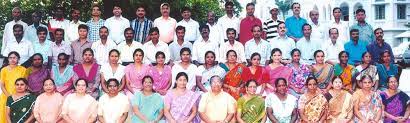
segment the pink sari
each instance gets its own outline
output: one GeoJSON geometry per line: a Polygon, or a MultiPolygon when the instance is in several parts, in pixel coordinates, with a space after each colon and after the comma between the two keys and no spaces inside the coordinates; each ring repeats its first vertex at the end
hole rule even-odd
{"type": "MultiPolygon", "coordinates": [[[[170,113],[174,119],[178,122],[182,122],[186,120],[187,120],[191,113],[191,110],[194,105],[197,105],[200,94],[198,93],[187,90],[186,90],[184,95],[182,95],[178,96],[174,94],[173,90],[171,90],[165,95],[164,100],[164,102],[165,106],[170,108],[170,113]]],[[[193,122],[195,123],[196,121],[194,120],[193,122]]]]}
{"type": "Polygon", "coordinates": [[[134,64],[129,64],[125,69],[125,73],[126,81],[129,82],[129,83],[131,87],[126,89],[125,92],[126,94],[129,98],[130,99],[135,95],[130,91],[128,90],[134,90],[132,91],[137,92],[139,91],[143,88],[142,85],[142,80],[144,76],[149,75],[148,70],[149,72],[150,67],[147,65],[145,65],[143,64],[140,70],[137,70],[134,64]]]}
{"type": "MultiPolygon", "coordinates": [[[[284,66],[279,66],[273,69],[272,70],[269,65],[264,68],[264,72],[262,76],[262,81],[266,83],[271,85],[271,86],[275,87],[275,83],[276,79],[281,78],[285,78],[287,81],[288,83],[291,79],[292,81],[292,69],[284,66]]],[[[274,92],[274,90],[267,88],[265,88],[265,91],[269,94],[274,92]]]]}
{"type": "Polygon", "coordinates": [[[149,75],[154,79],[153,88],[156,91],[161,90],[165,90],[169,89],[167,88],[171,81],[171,67],[169,65],[165,65],[162,71],[160,71],[155,67],[157,66],[151,66],[148,72],[148,76],[149,75]]]}

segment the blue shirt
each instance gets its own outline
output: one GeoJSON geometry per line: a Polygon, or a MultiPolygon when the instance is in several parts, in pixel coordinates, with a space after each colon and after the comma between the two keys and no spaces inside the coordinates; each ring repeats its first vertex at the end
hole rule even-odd
{"type": "Polygon", "coordinates": [[[367,43],[359,40],[357,44],[354,44],[352,40],[348,42],[344,45],[344,47],[345,51],[349,53],[349,57],[348,64],[355,65],[353,64],[361,62],[361,57],[363,53],[367,51],[366,47],[367,45],[367,43]]]}
{"type": "Polygon", "coordinates": [[[383,42],[381,46],[378,45],[376,41],[374,41],[366,47],[368,52],[370,52],[370,53],[372,57],[372,61],[375,62],[381,63],[380,58],[381,58],[380,54],[384,52],[386,50],[388,50],[391,55],[390,55],[392,63],[394,61],[394,57],[391,46],[388,44],[384,42],[383,42]]]}
{"type": "Polygon", "coordinates": [[[48,40],[44,40],[46,41],[42,44],[41,45],[38,41],[34,43],[33,44],[34,53],[40,53],[42,55],[43,59],[43,63],[49,62],[48,61],[48,56],[50,56],[51,58],[52,54],[51,41],[48,40]]]}
{"type": "Polygon", "coordinates": [[[103,25],[104,27],[104,22],[106,22],[102,19],[98,19],[100,20],[96,23],[94,23],[92,19],[88,21],[87,20],[87,25],[89,28],[88,36],[89,40],[89,41],[94,42],[98,41],[99,40],[100,40],[99,34],[99,30],[103,25]]]}
{"type": "Polygon", "coordinates": [[[358,23],[357,23],[353,25],[352,25],[350,29],[358,29],[359,31],[359,40],[362,41],[367,42],[369,44],[374,41],[375,41],[375,35],[374,35],[372,26],[370,24],[366,23],[363,26],[358,23]]]}
{"type": "Polygon", "coordinates": [[[296,16],[291,16],[286,19],[285,23],[287,30],[287,36],[292,37],[290,36],[297,38],[302,38],[303,36],[302,26],[306,23],[307,23],[306,19],[300,17],[298,18],[294,17],[296,16]]]}
{"type": "Polygon", "coordinates": [[[132,20],[130,24],[134,31],[134,41],[140,42],[141,43],[145,42],[145,40],[148,35],[150,28],[152,28],[153,24],[153,22],[152,21],[147,19],[148,18],[144,18],[144,21],[141,22],[137,19],[132,20]]]}
{"type": "MultiPolygon", "coordinates": [[[[38,42],[37,30],[39,27],[43,27],[47,29],[48,30],[48,27],[45,25],[40,23],[38,27],[35,27],[34,24],[31,25],[26,28],[28,29],[25,29],[24,34],[24,38],[32,43],[38,42]]],[[[47,30],[47,38],[45,39],[50,39],[48,31],[47,30]]]]}

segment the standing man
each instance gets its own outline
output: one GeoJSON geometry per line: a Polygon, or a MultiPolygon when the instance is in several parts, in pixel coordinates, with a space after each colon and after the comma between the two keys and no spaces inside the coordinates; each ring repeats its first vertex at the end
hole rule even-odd
{"type": "Polygon", "coordinates": [[[54,33],[57,28],[63,29],[66,33],[67,32],[66,28],[67,28],[69,24],[69,20],[68,20],[64,18],[65,16],[65,11],[63,7],[59,7],[59,6],[55,8],[53,12],[53,19],[50,19],[48,25],[48,29],[50,32],[51,41],[52,40],[54,40],[54,33]]]}
{"type": "Polygon", "coordinates": [[[291,6],[293,14],[293,16],[287,18],[285,22],[286,26],[286,27],[288,30],[286,34],[289,38],[293,39],[295,42],[299,40],[299,39],[303,37],[302,26],[306,23],[307,23],[306,19],[300,17],[300,13],[301,7],[299,3],[293,3],[291,6]]]}
{"type": "Polygon", "coordinates": [[[185,47],[190,48],[188,49],[192,50],[192,43],[189,42],[184,40],[185,34],[185,32],[186,28],[182,26],[177,26],[176,29],[176,34],[177,40],[173,42],[169,45],[170,53],[170,63],[173,63],[175,61],[179,61],[181,60],[180,55],[180,50],[185,47]]]}
{"type": "Polygon", "coordinates": [[[219,61],[219,47],[214,41],[210,41],[209,36],[209,27],[206,25],[201,25],[199,29],[201,33],[201,37],[203,38],[199,38],[193,45],[192,60],[194,64],[198,66],[204,64],[205,62],[205,54],[207,51],[211,51],[215,53],[215,61],[219,61]]]}
{"type": "MultiPolygon", "coordinates": [[[[366,47],[368,52],[370,52],[372,60],[372,62],[379,63],[381,63],[380,58],[381,60],[381,58],[380,54],[387,50],[391,54],[393,54],[392,49],[390,45],[384,41],[383,36],[384,36],[384,32],[382,28],[378,28],[374,30],[374,34],[376,37],[376,41],[374,41],[366,47]]],[[[390,55],[391,61],[394,62],[394,55],[390,55]]]]}
{"type": "Polygon", "coordinates": [[[222,31],[221,27],[217,22],[216,18],[215,17],[215,13],[213,11],[209,11],[207,14],[207,21],[206,25],[208,25],[210,29],[209,39],[210,37],[211,41],[213,41],[219,45],[220,45],[225,42],[223,36],[220,32],[221,31],[222,31]]]}
{"type": "Polygon", "coordinates": [[[117,44],[119,44],[124,41],[124,37],[122,33],[123,33],[126,28],[130,27],[130,23],[129,20],[123,17],[122,16],[122,10],[120,5],[118,4],[114,4],[113,11],[114,16],[109,18],[105,21],[104,26],[106,26],[108,28],[109,32],[109,38],[115,42],[117,44]]]}
{"type": "MultiPolygon", "coordinates": [[[[41,12],[37,11],[33,13],[32,14],[32,18],[33,24],[29,26],[25,29],[24,38],[27,40],[32,42],[33,43],[38,41],[37,33],[37,29],[40,27],[43,27],[47,29],[47,26],[43,24],[40,23],[42,16],[41,12]]],[[[49,35],[47,33],[47,39],[49,39],[49,35]]]]}
{"type": "Polygon", "coordinates": [[[199,23],[191,18],[191,10],[187,7],[183,7],[181,11],[181,14],[183,18],[183,20],[179,21],[177,24],[177,26],[181,26],[185,27],[186,31],[185,33],[184,40],[187,41],[191,42],[193,45],[194,41],[196,41],[199,36],[200,38],[200,33],[198,29],[199,29],[199,23]]]}
{"type": "MultiPolygon", "coordinates": [[[[306,62],[309,64],[314,62],[314,58],[313,55],[315,51],[320,49],[321,48],[320,41],[323,41],[313,38],[312,33],[312,26],[308,24],[304,24],[302,28],[303,28],[303,35],[304,35],[296,44],[296,48],[300,50],[301,52],[301,58],[302,62],[306,62]]],[[[284,53],[286,53],[285,51],[284,53]]]]}
{"type": "Polygon", "coordinates": [[[371,42],[375,41],[375,37],[373,33],[373,27],[365,21],[366,16],[365,11],[364,9],[359,9],[357,10],[356,11],[356,15],[355,15],[357,22],[356,24],[352,25],[350,29],[358,29],[359,31],[359,37],[360,41],[363,41],[367,43],[368,44],[373,43],[371,42]]]}
{"type": "Polygon", "coordinates": [[[330,39],[324,42],[322,46],[322,50],[324,51],[325,55],[325,59],[326,63],[332,64],[333,65],[337,63],[339,63],[338,56],[338,54],[342,51],[344,51],[344,45],[342,40],[339,40],[339,33],[337,28],[330,28],[328,34],[329,32],[329,35],[330,39]]]}
{"type": "Polygon", "coordinates": [[[237,54],[237,62],[240,63],[245,63],[247,62],[245,57],[245,53],[243,44],[237,41],[236,40],[236,30],[235,30],[232,28],[228,28],[226,32],[228,37],[228,41],[221,44],[219,49],[220,57],[220,62],[226,62],[227,60],[226,53],[230,50],[234,50],[237,54]]]}
{"type": "Polygon", "coordinates": [[[223,16],[218,19],[218,24],[220,25],[221,29],[219,33],[222,34],[224,41],[227,41],[227,37],[226,33],[221,33],[224,32],[229,28],[232,28],[238,31],[237,34],[241,33],[240,32],[239,27],[240,23],[240,19],[235,16],[234,13],[234,3],[230,1],[229,1],[225,3],[225,7],[226,15],[223,16]]]}
{"type": "MultiPolygon", "coordinates": [[[[244,44],[251,39],[252,39],[252,33],[251,28],[255,25],[262,26],[262,24],[261,20],[255,17],[254,14],[255,8],[255,4],[253,3],[248,3],[246,6],[246,10],[247,14],[246,18],[242,19],[240,23],[240,31],[238,32],[242,32],[239,35],[239,41],[243,44],[244,44]]],[[[223,32],[227,31],[225,30],[226,31],[221,31],[223,32]]]]}
{"type": "Polygon", "coordinates": [[[40,27],[37,29],[37,33],[38,41],[31,43],[33,44],[34,52],[35,53],[40,53],[42,55],[43,59],[43,63],[47,65],[47,66],[51,66],[52,65],[47,63],[53,63],[50,61],[52,61],[51,57],[52,55],[52,51],[51,46],[52,42],[46,39],[48,32],[46,27],[40,27]]]}
{"type": "Polygon", "coordinates": [[[91,48],[94,52],[94,54],[96,61],[99,65],[101,65],[105,64],[109,62],[108,60],[109,52],[113,49],[115,49],[117,45],[112,41],[113,40],[108,39],[109,32],[107,27],[104,26],[99,29],[100,41],[93,42],[91,48]]]}
{"type": "Polygon", "coordinates": [[[19,53],[20,57],[19,63],[20,65],[26,62],[34,53],[33,46],[31,42],[24,39],[23,38],[24,33],[23,29],[23,25],[17,24],[15,24],[12,28],[13,30],[14,38],[10,38],[13,39],[7,46],[2,53],[2,54],[5,58],[10,52],[15,51],[18,53],[19,53]]]}
{"type": "Polygon", "coordinates": [[[263,26],[263,30],[266,34],[266,40],[269,42],[273,42],[273,38],[274,38],[278,36],[278,32],[277,28],[279,23],[284,21],[280,21],[277,16],[278,16],[279,11],[278,6],[274,5],[271,7],[269,8],[271,8],[270,12],[271,16],[272,17],[268,19],[263,23],[262,28],[263,26]]]}
{"type": "MultiPolygon", "coordinates": [[[[337,7],[336,6],[333,10],[333,14],[334,18],[329,24],[328,30],[329,29],[336,28],[338,31],[338,40],[342,42],[339,43],[344,44],[349,41],[349,25],[347,21],[343,21],[341,17],[342,15],[341,8],[337,7]]],[[[329,37],[331,37],[330,34],[329,37]]]]}
{"type": "Polygon", "coordinates": [[[249,66],[251,63],[251,58],[250,58],[253,53],[259,53],[261,57],[260,60],[260,65],[264,66],[269,64],[270,54],[271,49],[269,43],[265,40],[261,38],[262,33],[262,29],[261,26],[256,25],[252,27],[253,39],[250,40],[246,42],[245,47],[245,57],[249,66]]]}
{"type": "Polygon", "coordinates": [[[319,41],[323,41],[325,39],[325,35],[324,24],[320,24],[319,21],[319,12],[316,10],[311,10],[309,13],[310,21],[309,19],[308,24],[312,27],[311,32],[311,38],[313,39],[317,39],[319,41]]]}
{"type": "Polygon", "coordinates": [[[127,28],[122,32],[124,33],[123,36],[125,37],[125,41],[121,42],[118,46],[117,48],[120,52],[121,53],[120,58],[121,63],[122,61],[122,65],[126,66],[127,65],[131,63],[134,63],[134,56],[133,54],[135,50],[139,48],[140,48],[141,50],[143,45],[139,42],[133,40],[134,36],[134,31],[131,27],[127,28]]]}
{"type": "Polygon", "coordinates": [[[160,7],[160,11],[162,16],[154,20],[154,27],[157,27],[159,30],[160,35],[159,40],[164,42],[168,44],[172,43],[175,33],[176,21],[174,18],[170,17],[170,5],[167,3],[162,3],[160,7]]]}
{"type": "Polygon", "coordinates": [[[145,6],[139,5],[141,6],[137,6],[137,9],[135,13],[137,18],[131,21],[131,26],[134,31],[134,41],[141,42],[139,43],[144,43],[150,38],[146,38],[149,36],[149,31],[152,27],[153,26],[153,22],[144,16],[146,15],[145,6]]]}
{"type": "Polygon", "coordinates": [[[77,64],[82,62],[83,60],[82,54],[84,49],[89,48],[91,48],[92,43],[88,41],[87,36],[88,36],[88,32],[89,28],[84,24],[80,24],[78,28],[78,32],[79,38],[71,43],[71,49],[72,51],[71,60],[72,58],[71,63],[73,64],[77,64]]]}
{"type": "Polygon", "coordinates": [[[348,63],[355,66],[359,65],[362,59],[361,57],[363,53],[367,51],[366,47],[367,45],[367,43],[359,39],[359,30],[357,29],[352,29],[350,30],[351,40],[344,45],[344,47],[345,51],[349,53],[350,57],[349,58],[348,63]]]}
{"type": "Polygon", "coordinates": [[[80,21],[79,22],[80,14],[81,14],[79,9],[77,8],[72,8],[71,13],[71,21],[70,21],[68,26],[66,30],[66,33],[65,40],[68,41],[72,42],[78,39],[79,38],[78,31],[78,26],[81,24],[85,24],[84,22],[80,21]]]}
{"type": "MultiPolygon", "coordinates": [[[[16,40],[15,37],[13,27],[14,25],[19,24],[23,26],[23,31],[29,26],[24,22],[21,19],[21,15],[22,11],[21,8],[17,7],[14,7],[12,10],[12,14],[13,20],[7,23],[5,26],[3,33],[3,37],[1,51],[3,53],[5,48],[6,48],[8,44],[9,44],[15,40],[16,40]]],[[[6,55],[7,57],[7,54],[6,55]]]]}
{"type": "Polygon", "coordinates": [[[101,9],[99,5],[94,5],[92,8],[91,14],[92,16],[91,20],[87,21],[87,25],[89,28],[89,30],[88,37],[91,42],[95,42],[99,40],[100,40],[99,31],[99,30],[104,24],[105,20],[101,18],[101,9]]]}

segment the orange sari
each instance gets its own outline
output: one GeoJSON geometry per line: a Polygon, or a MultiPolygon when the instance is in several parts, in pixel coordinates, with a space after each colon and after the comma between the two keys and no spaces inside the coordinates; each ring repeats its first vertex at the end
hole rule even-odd
{"type": "Polygon", "coordinates": [[[238,100],[244,91],[244,88],[240,86],[244,83],[244,80],[246,80],[246,74],[247,76],[249,71],[246,66],[242,64],[237,64],[234,68],[230,69],[229,68],[226,64],[221,64],[220,66],[227,72],[225,77],[224,80],[224,84],[237,88],[240,87],[238,91],[232,91],[232,90],[228,88],[224,88],[224,91],[228,93],[237,100],[238,100]]]}

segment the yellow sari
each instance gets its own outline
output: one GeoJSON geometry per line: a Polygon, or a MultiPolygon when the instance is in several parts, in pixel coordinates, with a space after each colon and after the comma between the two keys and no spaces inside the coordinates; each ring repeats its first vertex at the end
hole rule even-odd
{"type": "MultiPolygon", "coordinates": [[[[23,78],[27,77],[26,72],[26,68],[25,68],[21,66],[16,66],[15,68],[11,69],[10,70],[9,66],[7,66],[0,70],[0,81],[3,85],[4,83],[5,88],[10,94],[14,94],[16,90],[15,89],[15,80],[19,78],[23,78]]],[[[0,96],[0,123],[6,123],[6,104],[7,98],[5,94],[3,92],[0,96]]]]}
{"type": "Polygon", "coordinates": [[[329,107],[327,119],[327,122],[330,123],[346,122],[348,120],[352,119],[353,115],[353,108],[352,95],[348,92],[344,90],[343,90],[338,94],[331,93],[333,92],[332,90],[328,92],[330,93],[325,94],[326,99],[327,98],[330,98],[329,101],[328,105],[329,107]]]}

